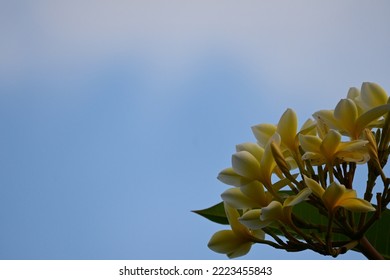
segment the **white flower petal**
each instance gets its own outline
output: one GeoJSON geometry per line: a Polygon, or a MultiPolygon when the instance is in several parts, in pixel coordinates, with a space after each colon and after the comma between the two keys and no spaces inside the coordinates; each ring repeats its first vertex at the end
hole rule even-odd
{"type": "Polygon", "coordinates": [[[236,145],[236,151],[238,152],[242,151],[246,151],[250,153],[260,162],[262,157],[264,153],[264,149],[261,147],[256,143],[246,142],[247,143],[243,143],[236,145]]]}
{"type": "Polygon", "coordinates": [[[234,154],[233,153],[232,160],[232,167],[235,172],[240,175],[250,179],[256,179],[259,177],[260,171],[260,164],[258,160],[250,153],[246,151],[241,151],[234,154]]]}
{"type": "Polygon", "coordinates": [[[300,134],[299,137],[299,141],[301,146],[304,151],[309,152],[319,153],[320,152],[320,148],[322,141],[318,136],[308,135],[304,135],[300,134]]]}
{"type": "Polygon", "coordinates": [[[226,184],[229,185],[239,187],[247,184],[252,180],[249,180],[249,179],[237,174],[233,169],[234,168],[226,168],[220,172],[217,178],[217,179],[226,184]]]}
{"type": "Polygon", "coordinates": [[[307,187],[311,189],[311,190],[317,197],[321,198],[325,191],[316,181],[312,179],[305,176],[304,177],[304,181],[307,187]]]}
{"type": "Polygon", "coordinates": [[[340,127],[342,129],[348,133],[348,135],[356,139],[360,135],[356,135],[355,131],[356,121],[358,117],[358,110],[356,104],[350,99],[341,99],[337,105],[334,111],[334,116],[336,120],[337,120],[340,127]]]}
{"type": "Polygon", "coordinates": [[[265,147],[269,140],[276,131],[276,126],[271,124],[260,124],[252,127],[252,131],[257,140],[262,147],[265,147]]]}
{"type": "Polygon", "coordinates": [[[369,82],[363,82],[361,88],[361,99],[363,102],[366,110],[382,105],[386,104],[388,100],[388,96],[386,92],[382,87],[375,83],[369,82]]]}
{"type": "Polygon", "coordinates": [[[283,217],[283,207],[281,203],[277,201],[272,201],[268,206],[261,209],[262,211],[261,210],[260,220],[263,221],[271,221],[281,219],[279,218],[283,217]]]}
{"type": "Polygon", "coordinates": [[[289,197],[285,200],[283,205],[286,207],[287,206],[294,206],[304,201],[309,197],[312,192],[313,191],[309,188],[306,188],[302,190],[297,194],[289,197]]]}
{"type": "Polygon", "coordinates": [[[250,198],[241,192],[240,188],[231,188],[224,191],[221,195],[223,201],[227,203],[231,206],[237,209],[246,209],[250,208],[261,207],[261,203],[260,205],[256,200],[250,198]]]}
{"type": "Polygon", "coordinates": [[[287,109],[283,114],[279,121],[278,125],[277,126],[277,132],[281,137],[282,141],[286,146],[292,150],[295,150],[295,139],[297,132],[298,122],[296,114],[292,109],[287,109]]]}
{"type": "Polygon", "coordinates": [[[243,214],[243,216],[239,218],[240,223],[241,223],[248,228],[252,230],[256,230],[261,229],[265,227],[269,224],[269,222],[265,222],[260,220],[261,210],[259,209],[255,209],[253,210],[247,211],[247,212],[243,214]]]}

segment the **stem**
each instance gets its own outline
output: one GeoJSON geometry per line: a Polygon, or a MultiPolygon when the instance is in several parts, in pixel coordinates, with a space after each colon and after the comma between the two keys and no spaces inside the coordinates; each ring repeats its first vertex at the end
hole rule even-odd
{"type": "Polygon", "coordinates": [[[384,258],[372,245],[364,235],[359,241],[359,248],[364,255],[365,257],[366,255],[367,259],[374,260],[384,260],[384,258]]]}
{"type": "Polygon", "coordinates": [[[331,164],[327,164],[329,176],[329,180],[330,184],[334,182],[333,166],[331,164]]]}
{"type": "Polygon", "coordinates": [[[349,163],[349,170],[347,174],[347,182],[348,182],[346,186],[346,187],[350,189],[354,188],[352,186],[354,179],[355,172],[356,170],[356,163],[349,163]]]}
{"type": "Polygon", "coordinates": [[[321,165],[319,165],[317,169],[318,171],[319,182],[324,189],[326,189],[327,184],[326,183],[326,174],[323,169],[321,165]]]}
{"type": "Polygon", "coordinates": [[[372,194],[374,188],[376,183],[376,180],[378,176],[379,175],[374,172],[375,168],[370,164],[372,163],[368,162],[368,167],[369,169],[367,183],[366,187],[366,191],[363,198],[369,202],[371,201],[373,195],[372,194]]]}
{"type": "Polygon", "coordinates": [[[333,223],[334,215],[333,213],[330,213],[328,223],[328,227],[326,235],[326,242],[328,253],[332,255],[333,250],[332,249],[332,227],[333,223]]]}

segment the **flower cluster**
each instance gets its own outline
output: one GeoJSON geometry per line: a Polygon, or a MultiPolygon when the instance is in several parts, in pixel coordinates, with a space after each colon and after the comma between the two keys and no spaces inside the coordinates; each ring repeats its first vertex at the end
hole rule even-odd
{"type": "Polygon", "coordinates": [[[351,88],[346,98],[340,100],[333,110],[323,110],[316,112],[298,130],[298,121],[296,113],[291,109],[286,110],[277,124],[261,124],[251,127],[257,142],[248,142],[237,145],[231,160],[231,167],[221,170],[217,179],[231,187],[221,194],[226,217],[231,229],[219,231],[213,235],[208,244],[210,249],[233,258],[245,255],[254,243],[261,243],[289,251],[299,251],[309,249],[324,255],[336,256],[350,249],[361,251],[369,258],[380,258],[378,251],[372,246],[367,247],[365,234],[385,210],[390,200],[389,181],[383,170],[389,153],[390,106],[387,93],[376,83],[364,82],[360,89],[351,88]],[[368,177],[364,197],[358,198],[354,178],[358,163],[368,165],[368,177]],[[381,178],[383,189],[376,189],[377,202],[371,202],[377,178],[381,178]]]}

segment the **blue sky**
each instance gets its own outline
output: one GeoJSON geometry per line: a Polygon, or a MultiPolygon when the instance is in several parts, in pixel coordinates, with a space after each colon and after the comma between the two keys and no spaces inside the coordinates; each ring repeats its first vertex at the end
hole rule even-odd
{"type": "MultiPolygon", "coordinates": [[[[190,212],[219,202],[221,194],[227,187],[216,179],[218,172],[228,166],[236,144],[255,140],[249,127],[259,123],[276,123],[286,108],[293,108],[298,114],[301,125],[315,110],[332,108],[351,86],[359,87],[363,81],[374,81],[390,91],[390,68],[389,3],[384,1],[219,1],[0,1],[0,8],[0,147],[0,259],[223,259],[227,258],[209,250],[206,245],[212,233],[225,227],[209,222],[190,212]]],[[[247,259],[324,259],[319,255],[310,252],[288,253],[263,246],[254,246],[247,259]]],[[[341,258],[360,259],[361,255],[351,252],[341,258]]]]}

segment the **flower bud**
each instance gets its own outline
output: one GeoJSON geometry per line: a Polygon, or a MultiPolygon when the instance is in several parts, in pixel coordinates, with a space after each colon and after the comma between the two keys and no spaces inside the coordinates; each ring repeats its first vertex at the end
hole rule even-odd
{"type": "Polygon", "coordinates": [[[277,165],[284,174],[289,173],[289,168],[287,163],[280,148],[275,142],[271,142],[270,145],[271,151],[275,161],[277,165]]]}
{"type": "Polygon", "coordinates": [[[378,148],[377,143],[375,139],[375,137],[370,129],[365,129],[364,131],[364,135],[367,140],[368,140],[368,144],[367,147],[368,153],[372,162],[377,169],[380,170],[382,169],[378,155],[378,148]]]}

